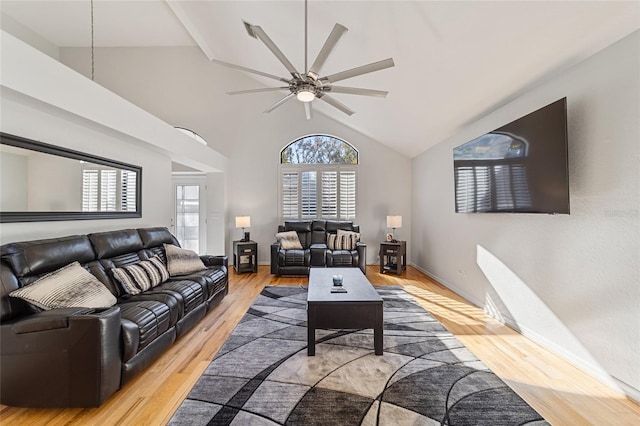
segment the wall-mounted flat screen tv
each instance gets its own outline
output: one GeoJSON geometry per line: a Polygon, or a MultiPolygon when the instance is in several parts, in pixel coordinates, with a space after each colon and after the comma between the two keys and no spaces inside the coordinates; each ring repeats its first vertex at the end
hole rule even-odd
{"type": "Polygon", "coordinates": [[[524,213],[569,214],[568,140],[567,136],[566,97],[555,102],[453,149],[455,185],[455,211],[461,213],[524,213]]]}

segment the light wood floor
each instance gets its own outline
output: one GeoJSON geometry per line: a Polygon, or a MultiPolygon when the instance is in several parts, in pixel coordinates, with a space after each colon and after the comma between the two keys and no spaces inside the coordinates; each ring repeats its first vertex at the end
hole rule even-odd
{"type": "MultiPolygon", "coordinates": [[[[411,267],[401,276],[378,274],[378,266],[368,266],[367,277],[375,285],[401,285],[425,308],[534,408],[554,425],[640,425],[640,405],[613,391],[557,356],[487,316],[479,309],[411,267]]],[[[268,266],[260,266],[258,274],[230,274],[230,292],[220,305],[187,334],[180,339],[150,367],[114,395],[98,409],[22,409],[0,405],[0,424],[5,425],[73,424],[78,425],[161,425],[167,422],[238,322],[265,285],[306,285],[306,278],[279,278],[270,275],[268,266]]]]}

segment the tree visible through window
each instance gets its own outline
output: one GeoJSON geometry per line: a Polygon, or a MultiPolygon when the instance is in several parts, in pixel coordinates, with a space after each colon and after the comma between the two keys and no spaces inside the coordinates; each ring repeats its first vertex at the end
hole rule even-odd
{"type": "Polygon", "coordinates": [[[353,146],[341,139],[325,135],[311,135],[299,139],[291,143],[281,151],[281,177],[280,198],[281,214],[283,219],[313,219],[318,218],[329,219],[352,220],[356,218],[356,205],[358,152],[353,146]]]}

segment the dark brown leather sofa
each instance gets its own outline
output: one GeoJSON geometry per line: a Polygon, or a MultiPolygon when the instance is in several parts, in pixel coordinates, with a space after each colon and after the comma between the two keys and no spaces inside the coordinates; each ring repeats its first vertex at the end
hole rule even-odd
{"type": "Polygon", "coordinates": [[[279,241],[271,244],[271,273],[277,275],[309,275],[309,267],[359,267],[366,275],[366,244],[359,242],[354,250],[331,250],[327,248],[327,236],[331,233],[337,233],[338,229],[347,231],[360,232],[359,226],[350,221],[310,220],[297,220],[293,221],[287,221],[282,225],[278,225],[278,232],[296,231],[302,246],[302,250],[286,250],[280,247],[279,241]]]}
{"type": "Polygon", "coordinates": [[[123,230],[7,244],[0,247],[1,264],[0,313],[0,373],[1,379],[0,402],[5,405],[29,407],[96,407],[148,366],[210,311],[228,292],[228,259],[224,256],[200,256],[207,269],[187,276],[176,277],[134,296],[125,293],[109,273],[110,268],[128,266],[157,255],[167,264],[163,243],[178,245],[177,240],[165,227],[123,230]],[[8,296],[11,291],[33,282],[43,275],[76,260],[101,281],[119,300],[115,306],[105,309],[70,308],[41,311],[21,299],[8,296]]]}

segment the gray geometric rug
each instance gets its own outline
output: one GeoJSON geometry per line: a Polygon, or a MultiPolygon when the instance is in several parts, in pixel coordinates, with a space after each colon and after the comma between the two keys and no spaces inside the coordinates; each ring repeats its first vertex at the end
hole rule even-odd
{"type": "Polygon", "coordinates": [[[272,286],[263,290],[171,419],[170,425],[442,425],[548,425],[546,421],[469,351],[434,318],[421,307],[401,287],[376,287],[384,302],[384,356],[373,355],[373,330],[316,330],[316,357],[307,357],[306,303],[307,289],[299,287],[272,286]]]}

